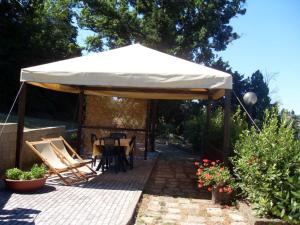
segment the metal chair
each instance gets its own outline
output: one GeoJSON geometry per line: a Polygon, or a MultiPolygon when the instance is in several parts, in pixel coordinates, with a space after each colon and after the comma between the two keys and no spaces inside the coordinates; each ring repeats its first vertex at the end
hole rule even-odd
{"type": "Polygon", "coordinates": [[[136,147],[136,136],[134,135],[131,139],[129,143],[130,147],[131,147],[131,151],[129,153],[129,163],[130,169],[133,169],[133,153],[136,147]]]}
{"type": "MultiPolygon", "coordinates": [[[[99,139],[97,138],[96,134],[92,133],[91,134],[91,140],[90,138],[91,142],[92,148],[93,146],[95,141],[99,139]]],[[[92,161],[92,166],[95,166],[96,164],[97,155],[96,157],[95,155],[92,161]]]]}
{"type": "Polygon", "coordinates": [[[110,137],[114,138],[118,138],[123,139],[121,138],[126,138],[126,134],[125,133],[117,132],[112,132],[111,134],[110,132],[110,137]]]}
{"type": "Polygon", "coordinates": [[[107,170],[111,165],[112,160],[114,163],[114,167],[116,174],[120,169],[121,166],[122,168],[122,169],[126,171],[122,161],[122,153],[123,147],[120,146],[120,140],[119,138],[105,137],[107,138],[102,138],[100,141],[100,145],[103,141],[102,149],[102,154],[101,159],[98,166],[96,170],[99,170],[101,166],[102,170],[102,172],[104,172],[104,168],[105,166],[107,170]]]}

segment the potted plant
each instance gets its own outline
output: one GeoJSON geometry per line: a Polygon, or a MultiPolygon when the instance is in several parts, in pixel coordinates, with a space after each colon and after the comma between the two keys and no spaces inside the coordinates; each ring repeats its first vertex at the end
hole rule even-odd
{"type": "Polygon", "coordinates": [[[5,182],[7,187],[12,190],[14,191],[21,192],[30,192],[39,189],[44,186],[45,182],[46,182],[47,176],[45,176],[47,171],[44,165],[38,166],[36,163],[31,169],[30,171],[23,171],[17,168],[8,169],[5,174],[6,176],[5,182]]]}
{"type": "Polygon", "coordinates": [[[212,193],[212,200],[214,203],[225,204],[230,204],[233,197],[233,193],[235,185],[234,179],[230,173],[229,169],[225,167],[223,163],[218,160],[214,161],[211,161],[207,159],[203,159],[202,163],[194,162],[197,167],[198,185],[199,188],[205,188],[212,193]]]}

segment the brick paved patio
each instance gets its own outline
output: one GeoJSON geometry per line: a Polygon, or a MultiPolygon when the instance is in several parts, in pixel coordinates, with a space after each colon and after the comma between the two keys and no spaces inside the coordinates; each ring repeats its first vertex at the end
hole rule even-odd
{"type": "Polygon", "coordinates": [[[30,194],[19,194],[13,193],[4,189],[0,189],[0,224],[20,224],[65,225],[69,224],[76,225],[78,224],[83,225],[85,224],[90,225],[96,224],[105,225],[126,225],[131,220],[137,204],[142,194],[142,191],[148,179],[156,159],[156,154],[152,158],[146,161],[142,159],[136,159],[134,169],[130,170],[125,173],[121,172],[117,174],[113,172],[109,172],[99,175],[90,182],[76,186],[48,185],[38,192],[30,194]]]}
{"type": "Polygon", "coordinates": [[[238,225],[248,225],[247,221],[235,207],[230,207],[226,208],[212,203],[210,193],[201,191],[197,187],[195,172],[194,161],[199,160],[196,156],[175,148],[168,147],[162,148],[159,158],[149,180],[144,192],[137,215],[135,225],[158,225],[162,224],[167,225],[238,225]]]}

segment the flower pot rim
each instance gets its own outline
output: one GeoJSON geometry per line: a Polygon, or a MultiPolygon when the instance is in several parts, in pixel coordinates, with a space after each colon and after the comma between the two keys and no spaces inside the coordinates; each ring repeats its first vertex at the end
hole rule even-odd
{"type": "Polygon", "coordinates": [[[43,180],[48,178],[48,176],[44,176],[43,178],[32,179],[28,180],[16,180],[12,179],[4,178],[5,181],[9,181],[10,183],[10,181],[15,182],[27,182],[32,181],[43,180]]]}

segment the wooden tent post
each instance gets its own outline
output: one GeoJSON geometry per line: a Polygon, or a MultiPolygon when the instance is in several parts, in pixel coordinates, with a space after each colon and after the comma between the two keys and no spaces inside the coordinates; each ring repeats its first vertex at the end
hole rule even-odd
{"type": "Polygon", "coordinates": [[[228,159],[230,155],[230,130],[231,104],[231,90],[227,89],[225,90],[225,94],[224,113],[224,128],[223,147],[223,157],[224,163],[228,165],[229,162],[228,159]]]}
{"type": "Polygon", "coordinates": [[[151,130],[150,128],[151,132],[150,142],[151,146],[151,151],[155,151],[155,131],[156,127],[157,113],[157,100],[151,100],[151,130]]]}
{"type": "Polygon", "coordinates": [[[20,168],[21,164],[21,154],[23,143],[23,137],[24,123],[25,117],[26,99],[26,93],[27,85],[24,81],[20,94],[18,104],[18,118],[17,133],[16,148],[15,163],[15,167],[20,168]]]}
{"type": "Polygon", "coordinates": [[[80,153],[80,151],[82,143],[81,137],[82,135],[83,116],[84,106],[84,92],[85,91],[81,90],[78,97],[78,121],[77,138],[77,153],[80,153]]]}
{"type": "Polygon", "coordinates": [[[149,133],[150,117],[150,100],[147,100],[146,116],[145,127],[145,144],[144,159],[147,160],[148,146],[149,133]]]}
{"type": "Polygon", "coordinates": [[[205,148],[206,148],[205,150],[206,152],[209,144],[209,137],[210,131],[209,133],[210,129],[211,117],[211,111],[212,105],[211,107],[212,102],[212,98],[211,95],[208,95],[208,98],[206,108],[206,137],[204,141],[205,141],[205,148]]]}

